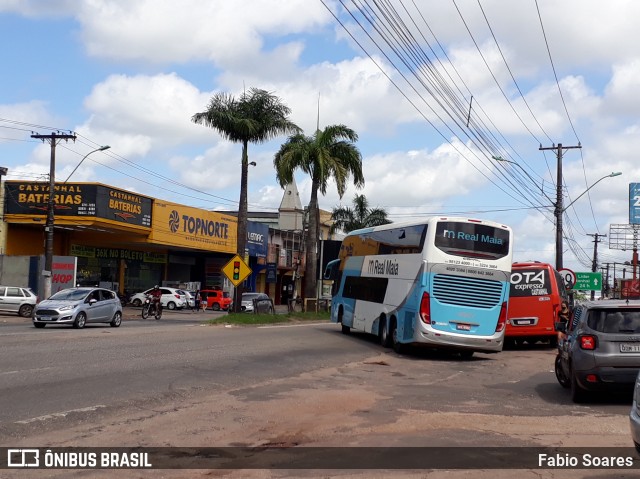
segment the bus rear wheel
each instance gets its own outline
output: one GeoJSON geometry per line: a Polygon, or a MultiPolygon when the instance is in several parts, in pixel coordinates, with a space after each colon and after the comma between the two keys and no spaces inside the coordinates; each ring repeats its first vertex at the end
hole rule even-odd
{"type": "Polygon", "coordinates": [[[407,346],[399,341],[396,320],[392,318],[391,323],[391,340],[394,351],[398,354],[402,354],[406,352],[407,346]]]}
{"type": "Polygon", "coordinates": [[[380,342],[383,347],[388,348],[392,346],[392,341],[391,336],[389,332],[388,322],[386,318],[380,318],[381,325],[380,328],[380,342]]]}

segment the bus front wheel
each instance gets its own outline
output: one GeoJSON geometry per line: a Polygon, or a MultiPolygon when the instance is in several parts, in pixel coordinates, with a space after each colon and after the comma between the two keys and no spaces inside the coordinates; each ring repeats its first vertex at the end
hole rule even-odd
{"type": "Polygon", "coordinates": [[[344,325],[343,322],[343,310],[344,309],[340,308],[338,314],[338,323],[342,324],[341,325],[341,330],[343,334],[349,334],[350,332],[350,327],[344,325]]]}

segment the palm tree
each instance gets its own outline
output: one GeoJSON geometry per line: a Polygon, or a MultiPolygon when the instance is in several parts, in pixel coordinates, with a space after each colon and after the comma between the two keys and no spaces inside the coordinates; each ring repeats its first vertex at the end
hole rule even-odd
{"type": "Polygon", "coordinates": [[[368,201],[364,194],[360,195],[356,194],[353,200],[353,208],[345,207],[337,207],[332,210],[331,218],[334,222],[330,229],[330,233],[334,233],[337,230],[341,230],[347,233],[358,229],[377,226],[391,223],[385,210],[381,208],[377,208],[369,209],[368,201]]]}
{"type": "Polygon", "coordinates": [[[340,198],[344,195],[349,177],[353,174],[353,184],[359,188],[365,185],[362,170],[362,160],[361,153],[355,145],[358,137],[353,130],[343,125],[331,125],[322,130],[318,129],[312,137],[300,133],[290,136],[273,158],[278,182],[283,188],[293,180],[294,171],[299,169],[310,175],[312,181],[310,201],[308,207],[309,217],[307,234],[305,244],[306,261],[304,298],[315,298],[317,294],[316,288],[317,278],[316,270],[318,230],[319,224],[318,191],[325,195],[330,178],[334,178],[340,198]]]}
{"type": "MultiPolygon", "coordinates": [[[[237,244],[237,254],[244,258],[247,238],[247,213],[248,143],[263,143],[280,135],[296,133],[302,131],[299,127],[289,120],[290,109],[276,96],[262,89],[252,88],[248,91],[243,92],[237,99],[226,93],[218,93],[213,96],[204,112],[194,114],[191,119],[195,123],[215,129],[224,138],[232,142],[242,144],[240,197],[238,215],[237,244]]],[[[239,313],[241,305],[242,283],[235,290],[234,310],[239,313]]]]}

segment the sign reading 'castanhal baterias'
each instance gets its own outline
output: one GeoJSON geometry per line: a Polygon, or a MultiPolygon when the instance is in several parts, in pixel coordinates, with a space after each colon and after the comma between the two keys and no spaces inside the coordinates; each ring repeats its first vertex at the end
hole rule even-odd
{"type": "MultiPolygon", "coordinates": [[[[152,199],[147,197],[99,184],[93,183],[65,183],[55,185],[54,196],[54,212],[56,216],[73,216],[101,218],[133,225],[151,227],[152,199]]],[[[50,184],[45,182],[6,181],[5,186],[6,215],[46,215],[48,208],[50,184]]]]}

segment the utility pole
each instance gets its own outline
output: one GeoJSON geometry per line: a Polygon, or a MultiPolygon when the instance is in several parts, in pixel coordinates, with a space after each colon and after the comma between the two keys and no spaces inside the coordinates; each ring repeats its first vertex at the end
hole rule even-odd
{"type": "Polygon", "coordinates": [[[564,212],[563,203],[563,194],[562,187],[563,183],[562,168],[562,164],[563,150],[578,148],[582,145],[563,147],[560,142],[557,146],[547,147],[540,146],[539,150],[556,150],[557,162],[557,191],[556,202],[554,205],[554,213],[556,220],[556,270],[561,270],[563,267],[563,221],[562,216],[564,212]]]}
{"type": "MultiPolygon", "coordinates": [[[[597,246],[600,241],[600,238],[605,238],[608,236],[601,234],[596,233],[594,234],[588,234],[586,235],[594,237],[594,249],[592,265],[592,272],[597,272],[598,257],[597,256],[597,246]]],[[[593,301],[595,298],[595,291],[591,290],[591,300],[593,301]]]]}
{"type": "Polygon", "coordinates": [[[42,272],[44,280],[44,285],[43,298],[46,299],[51,295],[52,283],[53,249],[54,222],[55,216],[55,152],[57,144],[62,140],[68,141],[70,139],[75,141],[76,136],[72,134],[67,134],[53,133],[49,135],[34,134],[30,137],[40,139],[43,141],[48,141],[51,147],[48,202],[47,215],[45,229],[45,266],[42,272]]]}

